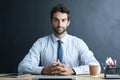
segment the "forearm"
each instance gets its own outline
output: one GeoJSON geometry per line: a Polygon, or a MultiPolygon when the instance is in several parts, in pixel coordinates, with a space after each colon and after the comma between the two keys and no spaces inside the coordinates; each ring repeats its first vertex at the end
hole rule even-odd
{"type": "Polygon", "coordinates": [[[24,73],[37,74],[41,74],[41,72],[43,68],[44,67],[36,66],[31,66],[30,64],[24,63],[20,63],[18,69],[19,74],[20,73],[24,73]]]}

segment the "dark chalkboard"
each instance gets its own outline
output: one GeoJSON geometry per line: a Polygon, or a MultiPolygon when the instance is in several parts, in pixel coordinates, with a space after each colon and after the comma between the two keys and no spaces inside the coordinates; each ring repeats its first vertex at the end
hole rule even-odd
{"type": "Polygon", "coordinates": [[[51,8],[57,4],[61,4],[60,3],[64,4],[70,8],[71,12],[70,18],[71,22],[71,23],[68,29],[68,33],[76,36],[83,39],[94,53],[95,57],[101,62],[104,62],[105,58],[110,56],[111,57],[118,60],[118,65],[120,62],[120,57],[119,59],[120,53],[120,0],[51,0],[53,1],[47,0],[1,0],[0,25],[0,54],[1,52],[0,60],[1,64],[0,65],[0,72],[17,72],[17,67],[19,63],[27,53],[29,49],[35,41],[39,38],[52,33],[52,31],[50,23],[50,15],[49,15],[51,8]]]}

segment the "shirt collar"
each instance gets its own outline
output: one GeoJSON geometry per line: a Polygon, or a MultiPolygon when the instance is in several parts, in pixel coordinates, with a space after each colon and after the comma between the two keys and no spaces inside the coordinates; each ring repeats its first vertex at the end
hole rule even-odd
{"type": "MultiPolygon", "coordinates": [[[[52,37],[51,37],[54,43],[58,41],[59,39],[53,34],[52,33],[52,37]]],[[[64,37],[61,39],[60,40],[64,43],[68,42],[67,41],[68,34],[66,34],[65,37],[64,37]]]]}

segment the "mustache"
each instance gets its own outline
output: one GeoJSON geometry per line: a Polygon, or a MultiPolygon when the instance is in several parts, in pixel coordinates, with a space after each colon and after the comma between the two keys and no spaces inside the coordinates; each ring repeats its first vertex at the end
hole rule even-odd
{"type": "MultiPolygon", "coordinates": [[[[52,30],[53,28],[53,32],[54,32],[58,35],[63,34],[66,30],[67,29],[63,29],[63,30],[64,31],[60,32],[56,29],[60,28],[60,26],[55,28],[53,26],[52,30]]],[[[63,28],[62,26],[61,28],[63,28]]]]}
{"type": "Polygon", "coordinates": [[[57,26],[57,28],[62,28],[62,26],[57,26]]]}

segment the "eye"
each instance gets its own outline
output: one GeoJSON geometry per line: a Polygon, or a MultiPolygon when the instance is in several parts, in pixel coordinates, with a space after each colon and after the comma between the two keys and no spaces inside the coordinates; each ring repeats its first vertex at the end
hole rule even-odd
{"type": "Polygon", "coordinates": [[[58,19],[57,18],[53,18],[52,21],[54,22],[58,22],[58,19]]]}
{"type": "Polygon", "coordinates": [[[68,20],[66,19],[62,19],[62,22],[66,22],[68,20]]]}

